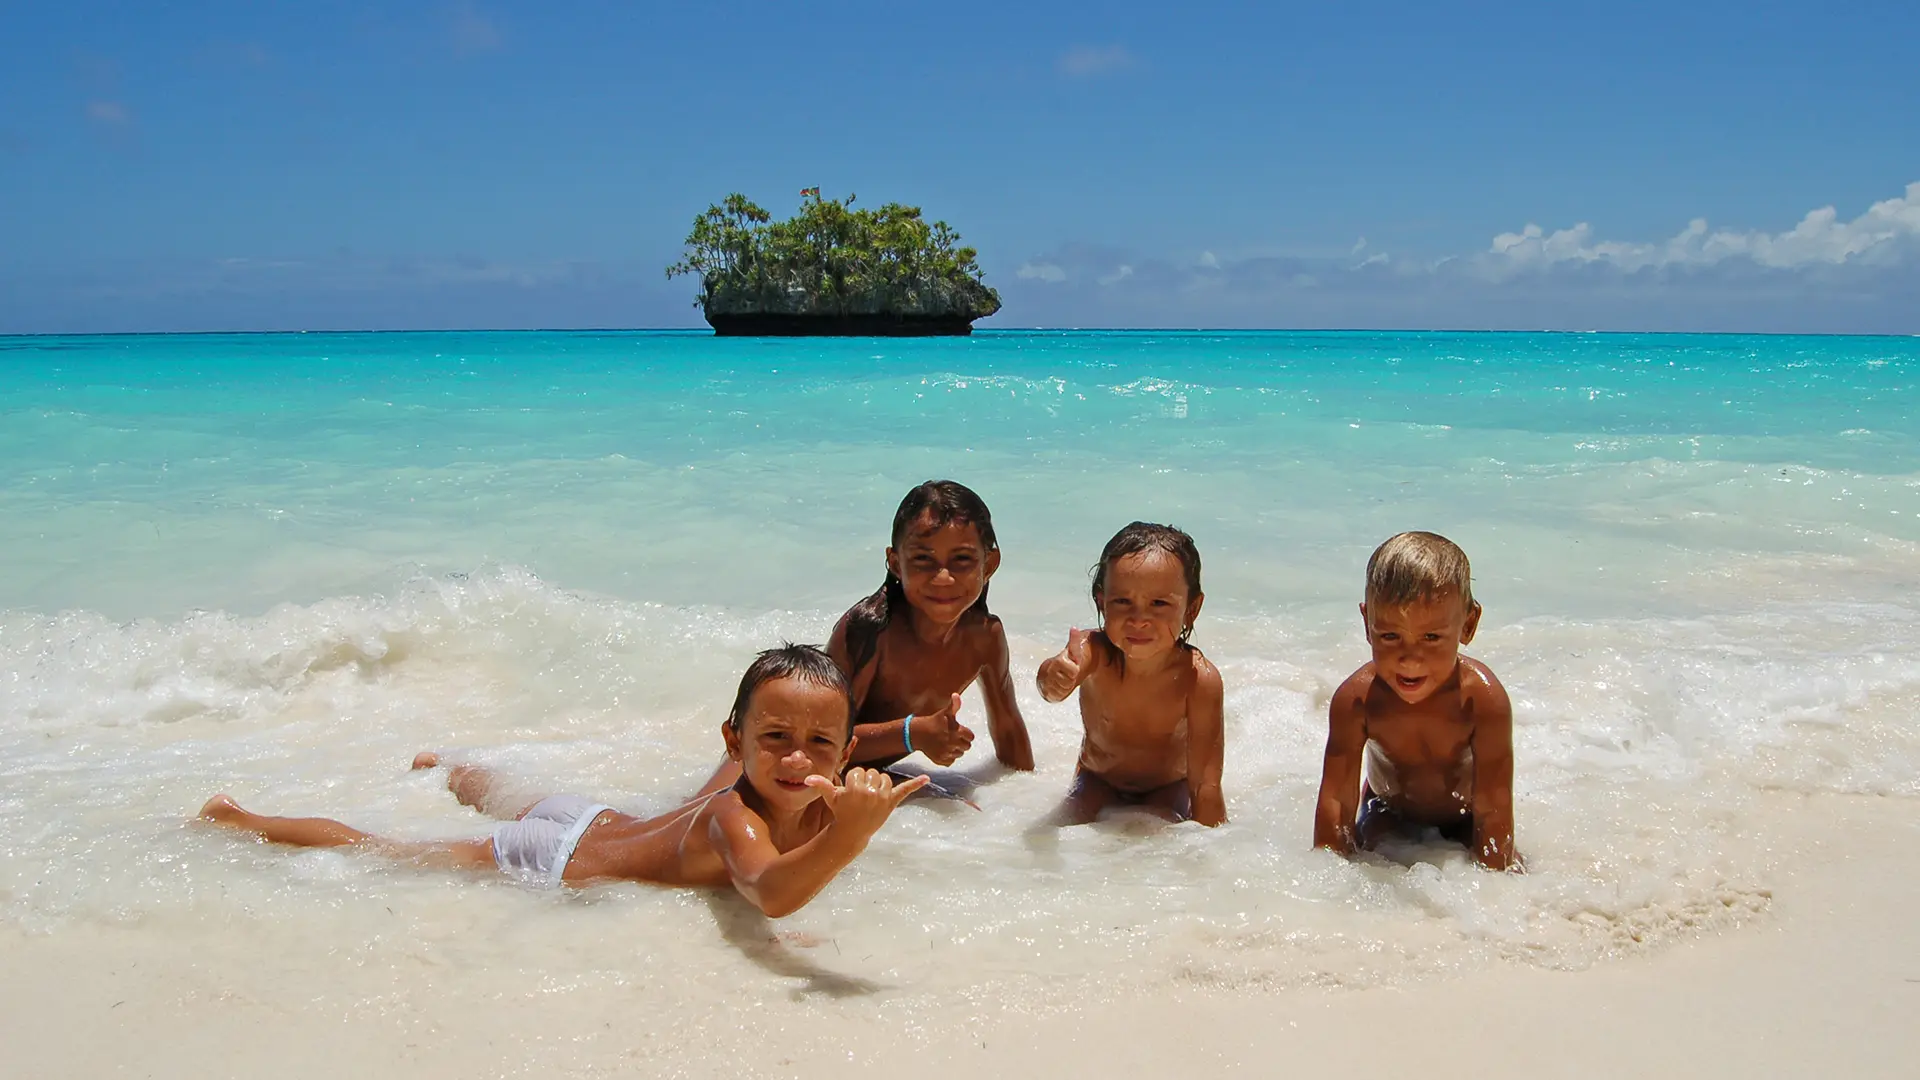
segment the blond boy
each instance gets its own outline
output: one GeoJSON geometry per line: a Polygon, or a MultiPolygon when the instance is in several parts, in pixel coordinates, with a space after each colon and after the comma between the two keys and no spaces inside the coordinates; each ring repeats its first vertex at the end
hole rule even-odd
{"type": "Polygon", "coordinates": [[[1458,546],[1434,533],[1406,531],[1377,547],[1368,563],[1365,598],[1360,609],[1373,657],[1340,685],[1330,704],[1330,725],[1314,827],[1314,844],[1346,854],[1372,848],[1384,835],[1416,835],[1428,827],[1465,846],[1480,865],[1502,871],[1521,867],[1513,843],[1511,704],[1497,677],[1483,664],[1459,653],[1476,632],[1482,607],[1472,598],[1469,561],[1458,546]]]}

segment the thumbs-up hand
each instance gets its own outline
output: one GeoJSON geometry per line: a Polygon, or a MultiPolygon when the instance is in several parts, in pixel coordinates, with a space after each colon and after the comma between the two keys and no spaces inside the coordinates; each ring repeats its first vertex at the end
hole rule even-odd
{"type": "Polygon", "coordinates": [[[1036,682],[1044,699],[1052,703],[1063,700],[1074,690],[1091,667],[1091,631],[1072,627],[1069,632],[1066,643],[1061,652],[1042,662],[1036,674],[1036,682]]]}
{"type": "Polygon", "coordinates": [[[961,695],[954,693],[948,707],[937,713],[914,716],[909,722],[912,747],[937,765],[944,767],[952,764],[970,748],[975,734],[956,719],[962,703],[961,695]]]}

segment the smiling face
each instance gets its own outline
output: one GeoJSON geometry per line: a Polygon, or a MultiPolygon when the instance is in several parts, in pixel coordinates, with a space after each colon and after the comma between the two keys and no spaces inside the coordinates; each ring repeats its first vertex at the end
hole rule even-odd
{"type": "Polygon", "coordinates": [[[939,625],[954,624],[978,600],[1000,562],[999,550],[986,548],[974,523],[957,520],[937,527],[924,515],[907,530],[898,548],[885,549],[889,569],[900,582],[908,602],[919,613],[939,625]]]}
{"type": "Polygon", "coordinates": [[[771,806],[795,812],[821,796],[819,789],[806,785],[806,778],[815,774],[836,782],[851,756],[852,744],[848,697],[844,691],[792,677],[771,679],[754,689],[738,730],[722,725],[730,758],[740,763],[745,780],[771,806]]]}
{"type": "Polygon", "coordinates": [[[1143,661],[1157,657],[1172,649],[1199,613],[1204,596],[1188,596],[1187,572],[1177,557],[1162,550],[1149,550],[1115,558],[1106,565],[1101,591],[1094,596],[1103,618],[1103,629],[1110,642],[1130,660],[1143,661]]]}
{"type": "Polygon", "coordinates": [[[1376,678],[1386,684],[1404,701],[1412,705],[1427,699],[1452,676],[1458,664],[1460,648],[1472,640],[1480,617],[1479,604],[1465,605],[1457,593],[1448,592],[1404,604],[1362,603],[1361,610],[1372,650],[1376,678]]]}

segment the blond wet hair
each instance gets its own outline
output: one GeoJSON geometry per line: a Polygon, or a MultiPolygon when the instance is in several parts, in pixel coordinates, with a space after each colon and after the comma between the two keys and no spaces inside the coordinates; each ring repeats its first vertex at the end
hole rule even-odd
{"type": "Polygon", "coordinates": [[[1474,609],[1469,559],[1461,548],[1443,536],[1426,531],[1408,531],[1393,536],[1377,547],[1368,561],[1366,576],[1366,599],[1368,603],[1400,606],[1457,595],[1466,611],[1474,609]]]}

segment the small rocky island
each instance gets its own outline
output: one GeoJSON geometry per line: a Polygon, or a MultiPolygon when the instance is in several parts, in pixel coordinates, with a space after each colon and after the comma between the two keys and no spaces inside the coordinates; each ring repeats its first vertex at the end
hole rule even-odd
{"type": "Polygon", "coordinates": [[[891,202],[874,210],[853,210],[854,195],[842,200],[822,199],[816,187],[803,190],[801,210],[788,220],[774,222],[768,212],[737,193],[697,217],[682,259],[667,269],[667,276],[699,275],[702,291],[695,302],[718,335],[798,336],[803,335],[880,336],[968,335],[974,320],[994,314],[1001,306],[998,293],[984,284],[974,248],[958,246],[959,235],[943,221],[924,222],[921,209],[891,202]]]}

